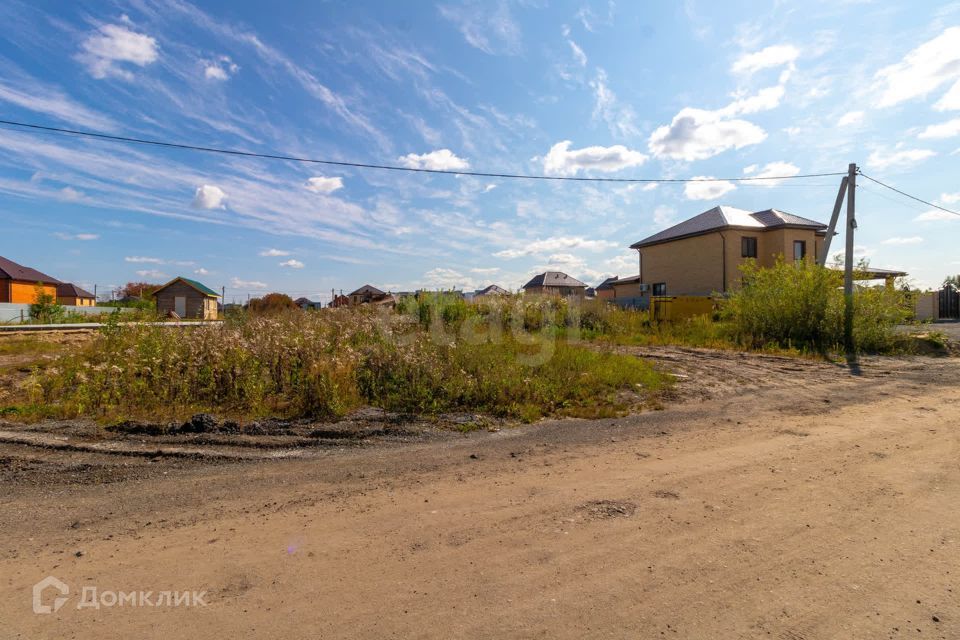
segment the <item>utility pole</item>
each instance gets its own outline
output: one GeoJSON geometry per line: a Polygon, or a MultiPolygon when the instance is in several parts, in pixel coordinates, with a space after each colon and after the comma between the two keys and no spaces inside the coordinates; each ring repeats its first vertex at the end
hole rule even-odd
{"type": "Polygon", "coordinates": [[[830,221],[819,256],[817,256],[817,261],[820,266],[825,267],[828,258],[832,240],[835,233],[841,207],[848,188],[848,178],[846,175],[842,180],[837,196],[830,221]]]}
{"type": "Polygon", "coordinates": [[[844,318],[844,344],[848,356],[852,356],[855,352],[853,333],[853,317],[854,313],[853,284],[854,234],[857,227],[855,215],[855,197],[857,166],[854,162],[848,165],[847,186],[847,207],[844,282],[845,311],[844,318]]]}

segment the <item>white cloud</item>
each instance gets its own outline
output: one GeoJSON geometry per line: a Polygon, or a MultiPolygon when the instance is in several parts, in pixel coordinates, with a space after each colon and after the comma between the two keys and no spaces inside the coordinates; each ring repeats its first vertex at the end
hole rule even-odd
{"type": "Polygon", "coordinates": [[[221,56],[217,59],[212,61],[206,61],[204,64],[204,77],[210,80],[224,81],[228,79],[239,71],[239,66],[233,62],[229,56],[221,56]]]}
{"type": "Polygon", "coordinates": [[[272,248],[270,248],[260,252],[259,255],[263,257],[281,257],[290,255],[289,251],[272,248]]]}
{"type": "Polygon", "coordinates": [[[759,70],[786,65],[793,65],[799,55],[799,50],[791,45],[772,45],[753,53],[743,55],[735,61],[731,69],[735,73],[753,73],[759,70]]]}
{"type": "Polygon", "coordinates": [[[837,125],[841,127],[858,125],[862,123],[864,118],[864,111],[849,111],[842,116],[837,122],[837,125]]]}
{"type": "Polygon", "coordinates": [[[132,74],[118,64],[129,63],[143,67],[157,60],[158,56],[158,48],[156,40],[152,37],[132,31],[123,26],[108,24],[100,27],[98,31],[88,36],[81,44],[81,51],[77,55],[77,59],[85,65],[94,78],[101,79],[113,76],[128,79],[132,78],[132,74]]]}
{"type": "Polygon", "coordinates": [[[522,50],[520,28],[514,21],[507,3],[502,0],[494,4],[485,0],[472,2],[459,6],[440,6],[439,11],[442,16],[457,26],[468,44],[488,54],[495,55],[499,54],[512,55],[517,54],[522,50]]]}
{"type": "Polygon", "coordinates": [[[892,237],[882,241],[881,244],[888,245],[909,245],[918,244],[923,242],[923,238],[919,236],[913,236],[909,237],[892,237]]]}
{"type": "Polygon", "coordinates": [[[675,220],[677,212],[674,207],[666,205],[658,205],[654,211],[654,221],[657,226],[664,227],[671,226],[675,220]]]}
{"type": "Polygon", "coordinates": [[[490,267],[486,268],[471,268],[470,271],[477,274],[484,275],[491,275],[500,271],[500,267],[490,267]]]}
{"type": "Polygon", "coordinates": [[[266,289],[268,285],[262,282],[253,280],[243,280],[234,276],[231,280],[231,287],[235,289],[244,290],[259,290],[266,289]]]}
{"type": "Polygon", "coordinates": [[[595,170],[607,172],[618,171],[628,167],[641,165],[649,158],[644,154],[621,145],[616,145],[608,147],[594,146],[574,150],[570,150],[571,141],[566,140],[554,144],[543,160],[545,172],[550,175],[565,176],[574,176],[581,170],[595,170]]]}
{"type": "Polygon", "coordinates": [[[283,267],[287,267],[295,269],[301,269],[305,267],[304,263],[298,260],[290,258],[292,259],[279,263],[279,266],[283,267]]]}
{"type": "Polygon", "coordinates": [[[161,279],[165,279],[169,277],[166,273],[155,269],[148,270],[137,270],[136,273],[139,276],[144,278],[161,279]]]}
{"type": "Polygon", "coordinates": [[[571,39],[567,39],[567,42],[570,47],[575,60],[581,67],[585,67],[588,61],[586,55],[583,50],[576,42],[571,39]]]}
{"type": "Polygon", "coordinates": [[[312,177],[307,180],[306,186],[307,190],[317,193],[329,194],[344,187],[342,177],[325,177],[319,176],[317,177],[312,177]]]}
{"type": "Polygon", "coordinates": [[[941,221],[949,220],[952,221],[960,220],[960,216],[957,216],[948,212],[937,209],[933,209],[916,216],[913,220],[918,222],[941,221]]]}
{"type": "Polygon", "coordinates": [[[756,165],[752,165],[744,169],[744,174],[749,175],[757,181],[749,183],[754,185],[771,187],[779,184],[783,181],[775,178],[781,176],[787,177],[798,175],[801,169],[789,162],[781,161],[775,161],[767,164],[761,168],[756,165]]]}
{"type": "Polygon", "coordinates": [[[547,254],[554,251],[576,248],[593,251],[601,251],[618,245],[614,242],[599,240],[589,240],[582,237],[557,236],[526,243],[522,247],[504,250],[494,253],[494,257],[511,258],[539,254],[547,254]]]}
{"type": "Polygon", "coordinates": [[[193,201],[194,208],[210,210],[211,209],[225,209],[224,199],[226,199],[226,195],[223,190],[216,186],[210,185],[202,185],[196,189],[195,195],[193,201]]]}
{"type": "Polygon", "coordinates": [[[476,280],[453,269],[437,267],[428,271],[424,275],[423,285],[427,288],[438,289],[451,289],[472,290],[479,286],[476,280]]]}
{"type": "Polygon", "coordinates": [[[943,193],[940,198],[944,204],[951,204],[960,202],[960,191],[955,193],[943,193]]]}
{"type": "Polygon", "coordinates": [[[661,126],[652,133],[649,140],[649,148],[655,156],[690,161],[706,159],[730,149],[737,149],[762,142],[768,136],[764,130],[750,122],[740,119],[723,119],[719,112],[690,108],[685,108],[674,117],[670,125],[661,126]]]}
{"type": "Polygon", "coordinates": [[[163,264],[165,261],[159,258],[142,256],[128,256],[124,258],[124,262],[133,263],[140,263],[159,264],[163,264]]]}
{"type": "Polygon", "coordinates": [[[211,272],[206,269],[201,267],[194,270],[194,274],[199,275],[209,275],[210,273],[211,272]]]}
{"type": "Polygon", "coordinates": [[[448,149],[442,149],[423,154],[417,154],[411,153],[399,158],[399,162],[404,166],[411,168],[435,170],[445,170],[449,171],[464,170],[469,168],[469,161],[458,157],[448,149]]]}
{"type": "Polygon", "coordinates": [[[923,131],[918,134],[918,138],[925,139],[937,139],[948,138],[960,135],[960,118],[938,124],[927,126],[923,131]]]}
{"type": "MultiPolygon", "coordinates": [[[[880,69],[875,76],[880,94],[877,103],[878,107],[889,107],[914,98],[925,97],[945,83],[960,78],[960,27],[950,27],[938,36],[922,44],[908,53],[901,62],[880,69]]],[[[960,89],[956,89],[957,96],[960,100],[960,89]]],[[[937,108],[950,108],[945,105],[937,108]]]]}
{"type": "Polygon", "coordinates": [[[871,153],[868,158],[868,163],[872,168],[876,168],[882,170],[893,167],[896,168],[909,166],[936,155],[935,151],[923,149],[904,149],[902,150],[888,151],[876,150],[871,153]]]}
{"type": "Polygon", "coordinates": [[[608,85],[606,71],[598,68],[596,78],[589,83],[594,92],[595,103],[592,115],[593,120],[601,120],[605,122],[611,134],[617,137],[626,137],[638,135],[639,131],[635,123],[635,114],[631,106],[622,104],[608,85]]]}
{"type": "Polygon", "coordinates": [[[649,192],[657,189],[659,185],[658,183],[649,183],[640,188],[642,189],[640,190],[649,192]]]}
{"type": "Polygon", "coordinates": [[[55,232],[53,235],[59,239],[63,240],[67,240],[90,241],[99,239],[100,235],[91,233],[81,233],[71,234],[60,232],[55,232]]]}
{"type": "Polygon", "coordinates": [[[58,90],[41,84],[25,76],[19,76],[8,84],[0,79],[0,100],[34,112],[46,114],[64,121],[100,130],[116,128],[113,121],[77,102],[58,90]]]}
{"type": "Polygon", "coordinates": [[[938,111],[956,110],[960,110],[960,80],[957,80],[949,90],[934,105],[933,108],[938,111]]]}
{"type": "MultiPolygon", "coordinates": [[[[735,185],[728,181],[715,181],[711,182],[703,181],[698,182],[689,182],[685,184],[684,193],[687,199],[694,200],[712,200],[720,197],[736,189],[735,185]]],[[[693,179],[705,180],[712,177],[706,176],[697,176],[693,179]]]]}
{"type": "Polygon", "coordinates": [[[578,268],[585,265],[585,261],[579,257],[569,253],[559,253],[548,256],[547,260],[550,265],[578,268]]]}
{"type": "Polygon", "coordinates": [[[492,183],[488,183],[483,189],[483,192],[486,193],[491,191],[497,188],[497,184],[492,183]]]}

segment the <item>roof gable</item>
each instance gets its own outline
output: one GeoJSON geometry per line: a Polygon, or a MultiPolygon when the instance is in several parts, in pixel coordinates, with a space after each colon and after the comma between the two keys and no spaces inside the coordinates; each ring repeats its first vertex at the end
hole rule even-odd
{"type": "Polygon", "coordinates": [[[541,287],[586,287],[586,284],[562,272],[554,271],[548,271],[535,276],[522,288],[541,287]]]}
{"type": "Polygon", "coordinates": [[[160,292],[179,281],[189,286],[205,296],[214,297],[220,297],[217,293],[208,287],[197,281],[183,277],[178,276],[169,282],[163,285],[156,290],[153,295],[155,296],[160,292]]]}
{"type": "Polygon", "coordinates": [[[0,278],[36,282],[42,282],[48,284],[60,284],[59,280],[36,270],[19,264],[0,256],[0,278]]]}

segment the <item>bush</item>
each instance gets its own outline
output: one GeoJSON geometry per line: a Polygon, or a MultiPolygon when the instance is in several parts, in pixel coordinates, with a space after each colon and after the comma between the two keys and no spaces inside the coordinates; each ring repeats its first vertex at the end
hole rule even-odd
{"type": "Polygon", "coordinates": [[[65,317],[65,310],[63,306],[58,303],[55,296],[47,293],[41,283],[37,283],[35,287],[35,302],[30,305],[29,310],[30,318],[44,324],[51,324],[60,322],[65,317]]]}

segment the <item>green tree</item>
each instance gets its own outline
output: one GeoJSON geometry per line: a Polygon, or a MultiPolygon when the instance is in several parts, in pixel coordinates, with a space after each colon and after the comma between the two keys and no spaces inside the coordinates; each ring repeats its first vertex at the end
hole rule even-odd
{"type": "Polygon", "coordinates": [[[54,323],[62,319],[65,313],[63,306],[58,303],[55,296],[47,293],[42,283],[38,282],[35,287],[35,301],[30,306],[29,310],[31,318],[42,323],[54,323]]]}
{"type": "Polygon", "coordinates": [[[943,284],[944,286],[951,285],[956,288],[960,289],[960,274],[948,276],[944,279],[943,284]]]}

